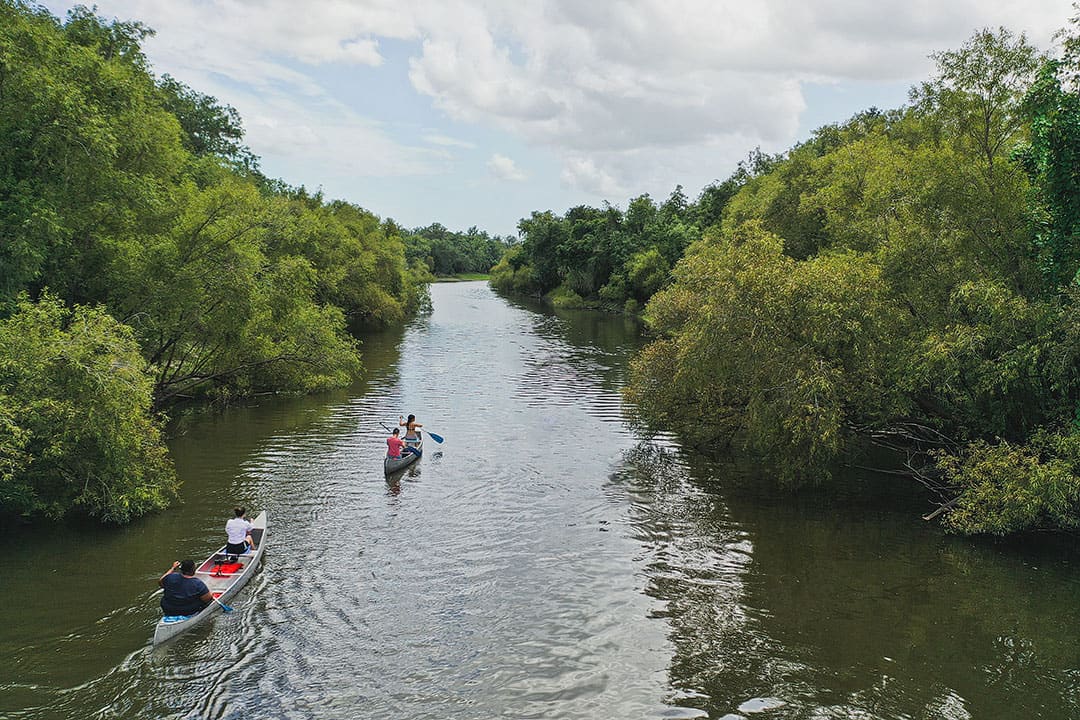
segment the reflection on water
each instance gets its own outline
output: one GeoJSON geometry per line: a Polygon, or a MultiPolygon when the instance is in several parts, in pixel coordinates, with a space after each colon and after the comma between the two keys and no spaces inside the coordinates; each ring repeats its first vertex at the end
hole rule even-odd
{"type": "MultiPolygon", "coordinates": [[[[736,472],[647,446],[629,454],[619,480],[637,500],[634,524],[650,558],[648,593],[666,602],[663,612],[674,648],[671,686],[688,694],[685,704],[705,709],[713,718],[736,712],[748,697],[784,703],[767,712],[769,718],[1080,718],[1076,694],[1080,655],[1077,645],[1080,585],[1073,544],[1066,542],[980,542],[949,537],[917,520],[918,508],[907,489],[876,485],[863,477],[859,496],[735,494],[723,492],[724,473],[736,472]]],[[[745,477],[729,484],[745,489],[745,477]]]]}
{"type": "Polygon", "coordinates": [[[253,717],[564,718],[652,717],[885,718],[1080,717],[1076,702],[1080,576],[1070,547],[973,543],[946,537],[917,519],[919,498],[858,478],[858,495],[789,498],[749,492],[754,475],[682,452],[671,439],[642,440],[627,427],[619,398],[629,356],[641,344],[634,321],[595,313],[556,313],[497,297],[480,282],[433,286],[434,311],[404,329],[364,338],[366,381],[346,391],[309,398],[279,399],[185,420],[172,443],[185,501],[168,512],[122,529],[75,528],[11,531],[0,537],[0,583],[23,600],[0,607],[0,718],[214,718],[253,717]],[[149,645],[156,616],[155,580],[175,558],[206,555],[236,502],[268,511],[270,526],[263,568],[233,602],[235,610],[156,649],[149,645]],[[381,473],[386,424],[411,411],[446,443],[426,445],[423,459],[388,479],[381,473]]]}

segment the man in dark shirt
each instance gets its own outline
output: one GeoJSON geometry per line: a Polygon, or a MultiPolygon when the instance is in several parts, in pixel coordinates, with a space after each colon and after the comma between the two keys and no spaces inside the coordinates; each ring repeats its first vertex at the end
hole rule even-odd
{"type": "Polygon", "coordinates": [[[161,602],[161,607],[165,616],[191,615],[199,612],[212,602],[213,598],[206,584],[195,576],[195,563],[191,559],[174,562],[169,570],[159,580],[159,585],[165,590],[161,602]]]}

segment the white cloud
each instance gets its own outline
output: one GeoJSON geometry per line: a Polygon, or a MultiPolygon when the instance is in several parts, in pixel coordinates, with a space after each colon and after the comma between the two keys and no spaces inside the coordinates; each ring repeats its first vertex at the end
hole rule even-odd
{"type": "Polygon", "coordinates": [[[298,103],[286,97],[241,94],[232,96],[237,108],[245,119],[246,141],[261,152],[300,162],[311,169],[312,183],[318,175],[340,177],[386,177],[434,174],[445,171],[445,151],[401,144],[388,137],[383,127],[360,116],[335,102],[323,101],[314,108],[310,102],[298,103]]]}
{"type": "Polygon", "coordinates": [[[615,204],[628,193],[628,189],[619,184],[611,174],[599,168],[592,158],[584,157],[570,157],[565,161],[561,175],[561,180],[565,186],[609,201],[615,204]]]}
{"type": "Polygon", "coordinates": [[[449,147],[457,147],[465,149],[476,149],[477,145],[473,142],[467,141],[437,133],[432,133],[423,136],[424,141],[434,145],[449,147]]]}
{"type": "Polygon", "coordinates": [[[489,170],[496,178],[501,180],[518,182],[526,180],[527,176],[522,170],[518,168],[514,160],[501,154],[495,153],[488,161],[487,166],[489,170]]]}
{"type": "MultiPolygon", "coordinates": [[[[1005,25],[1045,47],[1052,31],[1064,25],[1071,13],[1066,0],[883,0],[874,4],[859,0],[625,0],[619,3],[554,0],[508,3],[491,0],[325,0],[300,6],[290,0],[97,0],[101,13],[143,20],[159,31],[146,45],[157,68],[236,106],[244,115],[255,152],[307,150],[317,162],[351,162],[372,172],[437,173],[446,156],[397,144],[386,130],[342,109],[318,75],[324,65],[374,67],[386,62],[383,45],[396,40],[410,42],[409,83],[449,119],[501,131],[561,159],[563,184],[600,198],[622,192],[659,191],[724,174],[750,149],[783,150],[793,142],[805,104],[802,83],[915,83],[930,72],[929,52],[957,47],[980,27],[1005,25]],[[236,86],[253,90],[241,96],[236,86]]],[[[436,131],[422,138],[430,145],[467,147],[436,131]]],[[[505,176],[506,164],[491,160],[490,169],[505,176]]],[[[55,0],[49,5],[61,10],[71,3],[55,0]]]]}
{"type": "Polygon", "coordinates": [[[1003,24],[1030,32],[1040,44],[1068,17],[1061,0],[1037,0],[1018,10],[1014,3],[975,0],[872,3],[853,0],[738,2],[734,0],[634,0],[617,4],[549,0],[531,4],[454,6],[430,19],[421,54],[411,61],[410,77],[415,87],[456,120],[486,122],[533,143],[554,149],[564,160],[563,183],[604,197],[624,187],[647,189],[643,176],[656,174],[650,160],[667,152],[688,162],[661,181],[666,188],[700,174],[700,159],[683,148],[722,148],[737,138],[747,143],[724,159],[729,166],[756,145],[779,151],[792,143],[804,105],[801,82],[916,81],[930,71],[929,52],[958,46],[979,26],[1003,24]]]}

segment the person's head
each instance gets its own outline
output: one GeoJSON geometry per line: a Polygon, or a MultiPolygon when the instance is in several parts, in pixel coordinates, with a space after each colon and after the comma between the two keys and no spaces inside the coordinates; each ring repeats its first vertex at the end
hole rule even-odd
{"type": "Polygon", "coordinates": [[[407,419],[407,423],[413,423],[415,420],[415,415],[411,414],[409,414],[407,419]]]}
{"type": "Polygon", "coordinates": [[[195,571],[195,564],[193,560],[189,559],[186,559],[180,562],[180,570],[182,574],[186,576],[190,576],[194,575],[195,571]]]}
{"type": "Polygon", "coordinates": [[[235,517],[243,517],[246,512],[246,508],[242,506],[236,506],[234,510],[235,517]]]}
{"type": "Polygon", "coordinates": [[[400,432],[399,428],[395,427],[392,431],[392,435],[396,437],[397,436],[398,436],[400,432]]]}

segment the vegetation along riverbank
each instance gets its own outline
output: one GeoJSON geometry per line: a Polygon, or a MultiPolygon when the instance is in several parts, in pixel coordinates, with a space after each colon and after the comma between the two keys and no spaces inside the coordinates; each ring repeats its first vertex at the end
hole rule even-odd
{"type": "Polygon", "coordinates": [[[1042,529],[1076,529],[1080,522],[1080,342],[1078,270],[1080,263],[1080,25],[1075,18],[1060,35],[1059,57],[1053,58],[1006,29],[978,31],[959,49],[937,53],[934,76],[910,90],[910,105],[889,112],[871,108],[842,123],[821,127],[810,139],[777,156],[754,152],[729,179],[707,187],[693,203],[678,189],[660,205],[644,194],[620,208],[575,207],[562,214],[536,212],[519,224],[523,242],[509,249],[493,271],[492,285],[504,291],[546,295],[556,304],[594,304],[643,312],[657,338],[635,360],[627,395],[645,427],[678,431],[690,444],[746,449],[791,486],[828,481],[838,464],[864,462],[866,448],[884,445],[904,460],[903,474],[924,484],[938,501],[937,517],[953,532],[1001,534],[1042,529]]]}

